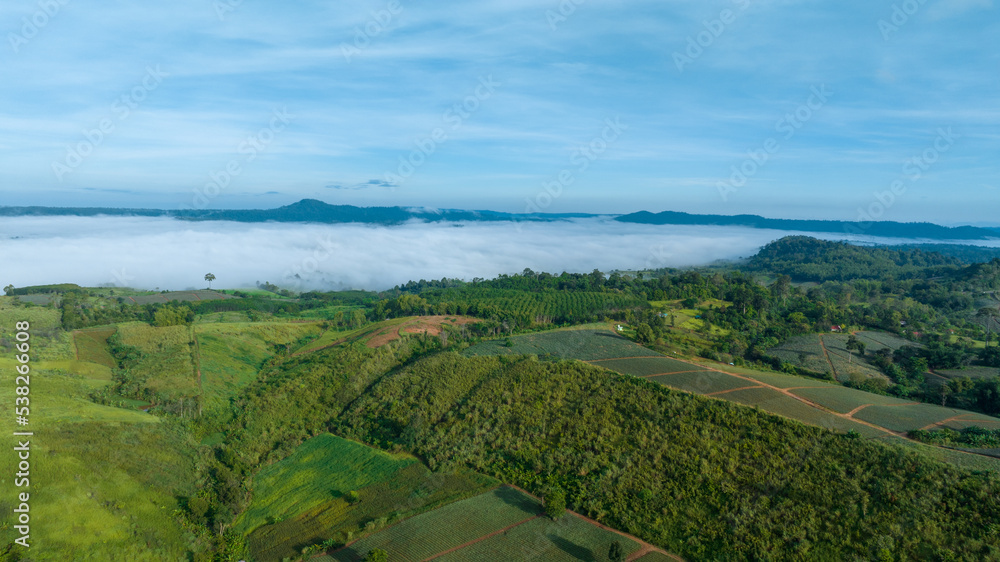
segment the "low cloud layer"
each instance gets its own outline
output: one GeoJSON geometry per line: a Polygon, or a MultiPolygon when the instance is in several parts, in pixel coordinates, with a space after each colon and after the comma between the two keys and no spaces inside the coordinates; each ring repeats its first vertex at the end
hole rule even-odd
{"type": "Polygon", "coordinates": [[[240,288],[267,281],[292,289],[386,289],[410,280],[452,278],[490,278],[502,273],[517,273],[526,268],[554,273],[622,270],[699,265],[753,255],[764,244],[792,233],[734,227],[636,225],[598,219],[553,223],[412,223],[392,227],[272,223],[189,222],[158,218],[17,217],[0,222],[0,284],[20,286],[67,282],[88,286],[110,285],[178,290],[205,286],[204,275],[210,272],[216,275],[215,287],[240,288]]]}

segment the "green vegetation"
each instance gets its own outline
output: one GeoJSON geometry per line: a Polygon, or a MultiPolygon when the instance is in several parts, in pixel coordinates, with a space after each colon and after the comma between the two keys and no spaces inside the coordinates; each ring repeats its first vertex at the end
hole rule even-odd
{"type": "MultiPolygon", "coordinates": [[[[379,548],[395,559],[607,559],[616,539],[627,557],[640,545],[557,508],[573,510],[691,559],[872,559],[890,552],[899,559],[1000,560],[1000,538],[989,522],[1000,516],[998,442],[1000,399],[999,261],[974,265],[924,252],[858,248],[790,238],[770,245],[744,269],[550,275],[528,271],[491,280],[410,282],[385,292],[295,293],[266,282],[253,291],[156,293],[117,288],[43,287],[0,298],[0,369],[16,366],[13,323],[31,321],[33,480],[43,483],[33,496],[32,560],[93,559],[221,561],[298,559],[330,550],[337,560],[358,560],[379,548]],[[555,521],[537,500],[505,486],[482,495],[502,481],[543,497],[555,521]]],[[[13,541],[10,499],[1,500],[0,541],[13,541]]],[[[13,402],[13,386],[6,387],[0,401],[13,402]]],[[[10,456],[0,469],[14,472],[10,456]]]]}
{"type": "Polygon", "coordinates": [[[633,357],[637,355],[656,355],[622,337],[612,333],[603,325],[600,329],[578,329],[522,335],[511,339],[512,345],[507,348],[502,340],[489,340],[468,348],[464,353],[466,356],[509,355],[535,355],[560,359],[573,358],[584,360],[592,360],[633,357]]]}
{"type": "Polygon", "coordinates": [[[843,558],[875,556],[887,536],[901,555],[917,558],[952,555],[964,558],[988,557],[1000,540],[973,520],[1000,515],[1000,504],[994,494],[1000,483],[993,475],[972,475],[874,441],[853,439],[724,402],[675,392],[637,378],[616,376],[577,362],[539,362],[528,359],[466,358],[446,352],[422,360],[379,381],[336,420],[335,430],[373,442],[412,449],[433,466],[464,464],[535,491],[558,485],[567,491],[568,506],[689,558],[763,558],[780,549],[784,557],[843,558]],[[901,533],[901,529],[936,529],[933,533],[901,533]],[[782,537],[799,537],[793,547],[782,537]]]}
{"type": "Polygon", "coordinates": [[[496,481],[473,474],[432,474],[416,459],[407,455],[393,455],[330,435],[321,435],[306,441],[289,457],[260,471],[253,479],[254,499],[235,525],[237,531],[248,536],[248,546],[258,560],[279,560],[300,553],[302,544],[335,543],[390,524],[401,518],[481,491],[496,481]]]}
{"type": "Polygon", "coordinates": [[[384,549],[392,560],[422,560],[437,556],[435,560],[470,562],[485,560],[600,560],[613,540],[617,540],[625,556],[639,550],[637,543],[588,523],[578,517],[567,514],[555,521],[543,516],[545,510],[537,500],[509,487],[503,488],[426,513],[400,523],[332,554],[331,559],[339,562],[358,561],[364,552],[377,548],[384,549]]]}

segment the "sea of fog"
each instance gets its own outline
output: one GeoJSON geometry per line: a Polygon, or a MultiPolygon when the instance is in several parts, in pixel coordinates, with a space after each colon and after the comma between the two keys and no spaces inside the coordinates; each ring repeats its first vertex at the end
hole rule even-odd
{"type": "MultiPolygon", "coordinates": [[[[252,287],[266,281],[294,290],[386,289],[410,280],[451,278],[470,279],[522,272],[525,268],[555,273],[623,270],[704,265],[715,261],[749,257],[772,240],[798,233],[737,227],[693,226],[662,226],[621,223],[608,219],[586,219],[547,223],[409,223],[392,227],[351,224],[189,222],[166,218],[116,217],[20,217],[0,219],[0,285],[23,286],[54,283],[75,283],[86,286],[114,285],[147,289],[180,290],[205,287],[204,275],[210,272],[218,278],[213,286],[228,288],[252,287]]],[[[816,234],[816,238],[859,240],[848,235],[816,234]]],[[[896,243],[908,241],[865,237],[862,242],[896,243]]]]}

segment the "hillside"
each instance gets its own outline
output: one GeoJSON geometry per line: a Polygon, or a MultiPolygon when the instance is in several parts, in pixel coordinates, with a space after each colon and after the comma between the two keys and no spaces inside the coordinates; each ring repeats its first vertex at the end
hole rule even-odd
{"type": "Polygon", "coordinates": [[[983,240],[1000,239],[1000,230],[968,226],[946,227],[930,223],[904,223],[885,221],[862,223],[843,221],[780,219],[766,218],[754,215],[702,215],[671,211],[656,213],[645,211],[623,215],[583,213],[513,213],[484,210],[426,209],[407,207],[361,207],[349,205],[334,205],[314,199],[305,199],[274,209],[187,209],[177,210],[79,207],[0,207],[0,216],[13,217],[36,216],[111,216],[166,217],[195,221],[273,222],[298,223],[306,222],[335,224],[344,223],[359,223],[383,225],[396,225],[411,220],[432,222],[455,221],[495,222],[500,221],[533,221],[548,222],[579,218],[611,217],[617,222],[660,225],[699,225],[732,226],[783,231],[826,233],[914,239],[947,240],[983,240]]]}
{"type": "Polygon", "coordinates": [[[846,234],[898,238],[921,238],[941,240],[984,240],[1000,238],[1000,230],[968,226],[956,227],[946,227],[929,223],[902,223],[889,221],[857,222],[822,220],[803,220],[766,218],[755,215],[700,215],[671,211],[656,213],[643,211],[621,216],[614,219],[623,222],[660,225],[701,225],[736,226],[787,231],[846,234]]]}

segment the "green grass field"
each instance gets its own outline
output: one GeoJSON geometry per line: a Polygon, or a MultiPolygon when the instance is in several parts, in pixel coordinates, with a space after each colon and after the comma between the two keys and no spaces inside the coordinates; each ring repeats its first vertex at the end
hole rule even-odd
{"type": "Polygon", "coordinates": [[[230,397],[255,379],[261,366],[276,352],[276,346],[291,346],[302,338],[319,336],[321,330],[316,323],[260,323],[241,322],[237,323],[217,323],[199,324],[195,326],[202,379],[202,387],[206,407],[217,408],[227,404],[230,397]]]}
{"type": "Polygon", "coordinates": [[[197,396],[200,392],[193,362],[193,342],[191,336],[191,328],[187,326],[153,327],[137,321],[118,325],[118,330],[123,344],[136,346],[147,355],[135,368],[138,374],[147,378],[146,386],[169,400],[178,397],[186,397],[197,396]]]}
{"type": "Polygon", "coordinates": [[[49,361],[75,359],[75,352],[71,335],[61,329],[61,316],[59,310],[42,307],[28,307],[15,305],[14,297],[0,297],[0,337],[10,337],[14,335],[16,323],[26,321],[30,323],[30,332],[33,338],[31,349],[32,360],[38,361],[49,360],[49,361]]]}
{"type": "MultiPolygon", "coordinates": [[[[190,547],[197,548],[198,540],[184,531],[173,517],[177,497],[194,492],[193,460],[196,448],[172,425],[146,413],[95,404],[88,399],[89,393],[107,384],[109,368],[91,363],[67,360],[32,362],[29,426],[15,426],[12,414],[0,421],[0,430],[8,432],[30,430],[36,434],[31,439],[31,487],[23,490],[31,493],[31,560],[135,560],[139,561],[184,560],[190,547]]],[[[15,537],[11,520],[13,495],[0,499],[0,541],[6,545],[15,537]]],[[[0,387],[0,404],[14,404],[14,381],[0,387]]],[[[0,474],[14,475],[14,454],[0,456],[0,474]]],[[[7,373],[13,365],[12,359],[4,358],[0,360],[0,369],[7,373]]],[[[12,476],[2,476],[0,482],[14,494],[12,476]]]]}
{"type": "Polygon", "coordinates": [[[304,443],[289,457],[260,471],[254,478],[254,501],[237,523],[237,529],[248,534],[248,545],[257,560],[279,560],[299,553],[303,547],[330,539],[345,540],[350,532],[354,536],[375,530],[394,520],[475,494],[496,484],[495,480],[474,474],[432,473],[414,457],[407,455],[394,455],[331,435],[320,435],[304,443]],[[348,493],[356,490],[360,499],[355,503],[349,502],[348,493]]]}

